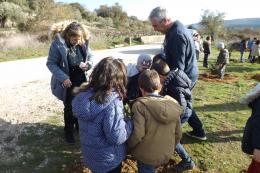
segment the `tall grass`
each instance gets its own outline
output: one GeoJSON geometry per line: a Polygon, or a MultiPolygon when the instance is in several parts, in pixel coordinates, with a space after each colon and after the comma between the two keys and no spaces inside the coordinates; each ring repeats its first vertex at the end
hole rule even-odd
{"type": "Polygon", "coordinates": [[[48,51],[49,46],[49,42],[44,43],[37,40],[37,36],[26,34],[14,34],[14,35],[3,37],[0,38],[0,62],[5,61],[9,61],[21,59],[37,57],[46,56],[48,51]]]}

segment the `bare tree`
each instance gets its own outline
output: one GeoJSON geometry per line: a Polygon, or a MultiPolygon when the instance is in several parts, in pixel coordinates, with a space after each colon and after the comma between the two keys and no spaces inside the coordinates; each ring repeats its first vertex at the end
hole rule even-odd
{"type": "Polygon", "coordinates": [[[215,37],[219,35],[219,34],[224,28],[224,21],[225,13],[217,12],[218,11],[214,12],[209,10],[203,10],[203,14],[201,15],[201,19],[200,23],[203,29],[205,34],[210,35],[215,37]]]}

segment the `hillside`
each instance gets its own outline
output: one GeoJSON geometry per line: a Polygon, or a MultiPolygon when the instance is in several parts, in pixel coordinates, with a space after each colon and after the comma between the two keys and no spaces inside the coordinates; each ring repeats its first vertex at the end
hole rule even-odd
{"type": "Polygon", "coordinates": [[[260,28],[260,18],[245,18],[243,19],[237,19],[229,20],[225,20],[224,25],[227,27],[232,28],[230,27],[235,28],[260,28]]]}
{"type": "MultiPolygon", "coordinates": [[[[224,20],[224,23],[225,27],[232,28],[260,28],[260,18],[244,18],[242,19],[236,19],[228,20],[224,20]]],[[[191,24],[192,26],[196,28],[200,28],[200,24],[198,23],[194,23],[196,24],[191,24]]]]}

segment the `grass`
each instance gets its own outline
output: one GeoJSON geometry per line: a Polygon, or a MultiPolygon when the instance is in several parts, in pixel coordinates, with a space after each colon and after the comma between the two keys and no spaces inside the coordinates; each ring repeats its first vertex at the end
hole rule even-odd
{"type": "MultiPolygon", "coordinates": [[[[226,70],[229,75],[236,76],[235,80],[230,81],[226,80],[221,81],[216,79],[207,81],[207,80],[200,79],[193,91],[194,107],[206,130],[207,134],[208,140],[204,141],[195,140],[183,135],[182,141],[185,147],[196,163],[197,168],[190,172],[229,173],[236,173],[241,172],[247,168],[251,160],[250,156],[248,156],[241,151],[241,142],[244,126],[247,119],[250,115],[250,109],[246,106],[240,105],[238,100],[254,86],[258,81],[251,79],[252,76],[260,73],[260,64],[240,63],[235,61],[239,56],[238,52],[232,54],[234,61],[231,61],[226,70]]],[[[1,172],[17,172],[21,173],[34,172],[53,172],[57,173],[62,172],[83,172],[78,135],[76,145],[72,146],[66,145],[63,140],[63,127],[62,112],[56,112],[56,116],[49,117],[48,119],[41,123],[36,124],[24,125],[24,132],[18,137],[18,148],[14,149],[11,147],[7,148],[8,152],[12,156],[17,156],[12,161],[8,160],[0,160],[1,172]],[[19,156],[15,151],[19,151],[19,156]]],[[[202,67],[202,55],[199,63],[200,73],[209,73],[210,70],[202,67]]],[[[210,63],[215,64],[217,53],[215,49],[210,57],[210,63]]],[[[192,129],[186,123],[183,128],[183,133],[192,129]]],[[[173,159],[177,162],[180,158],[174,155],[173,159]]],[[[9,141],[13,139],[9,137],[4,140],[9,141]]]]}
{"type": "MultiPolygon", "coordinates": [[[[50,42],[42,43],[36,40],[35,38],[33,41],[31,36],[29,36],[24,38],[23,36],[18,36],[12,40],[13,39],[7,38],[10,41],[6,41],[9,43],[3,43],[1,45],[1,39],[0,42],[0,54],[0,62],[11,61],[23,59],[27,59],[40,57],[49,55],[48,54],[49,49],[50,45],[50,42]],[[8,44],[18,44],[17,48],[16,46],[9,47],[8,48],[8,44]],[[15,41],[18,37],[18,43],[13,42],[14,39],[15,41]]],[[[125,42],[125,38],[124,36],[104,37],[96,36],[90,41],[90,46],[92,50],[98,50],[102,49],[113,48],[117,45],[127,45],[129,44],[125,42]]],[[[141,43],[133,40],[132,45],[142,44],[141,43]]]]}
{"type": "Polygon", "coordinates": [[[24,47],[20,48],[4,49],[0,51],[0,62],[11,61],[23,59],[38,58],[38,57],[47,56],[49,50],[49,46],[51,46],[47,43],[43,44],[38,45],[40,46],[34,47],[24,47]]]}

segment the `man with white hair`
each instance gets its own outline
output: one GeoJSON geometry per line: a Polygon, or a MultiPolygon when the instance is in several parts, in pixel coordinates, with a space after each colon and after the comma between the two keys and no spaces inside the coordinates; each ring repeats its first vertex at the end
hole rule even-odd
{"type": "MultiPolygon", "coordinates": [[[[170,70],[174,70],[179,69],[185,72],[192,82],[191,90],[194,86],[198,78],[198,69],[195,50],[194,42],[192,36],[188,30],[179,20],[173,21],[167,16],[167,9],[160,7],[156,7],[150,12],[149,19],[155,31],[158,31],[165,34],[164,47],[164,51],[166,58],[166,62],[170,68],[170,70]]],[[[192,110],[192,114],[188,121],[189,125],[193,128],[193,131],[187,133],[188,136],[198,139],[202,140],[206,140],[205,132],[202,124],[194,110],[192,110]]],[[[182,171],[188,169],[192,169],[195,165],[181,144],[177,144],[176,149],[177,152],[182,159],[182,161],[175,166],[175,171],[182,171]]]]}

